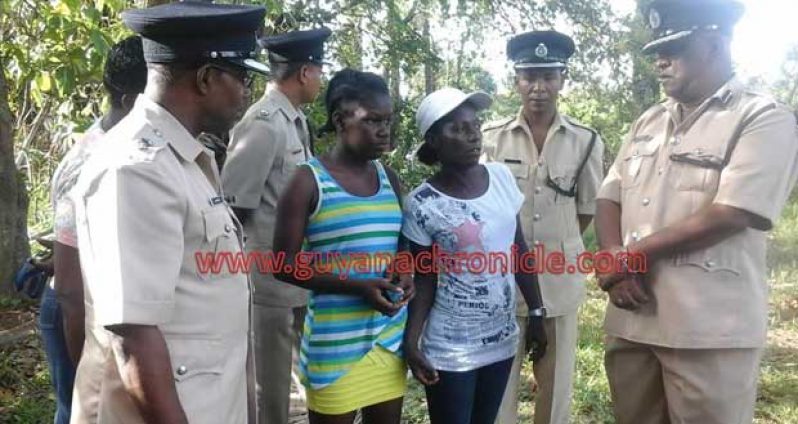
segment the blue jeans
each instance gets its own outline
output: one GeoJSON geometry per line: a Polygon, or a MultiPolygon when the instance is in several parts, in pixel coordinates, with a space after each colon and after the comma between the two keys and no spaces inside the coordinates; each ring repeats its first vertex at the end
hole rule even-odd
{"type": "Polygon", "coordinates": [[[499,409],[511,369],[514,358],[511,358],[482,367],[475,370],[464,372],[456,372],[438,371],[439,380],[435,385],[425,387],[431,424],[493,424],[499,409]]]}
{"type": "Polygon", "coordinates": [[[76,370],[68,354],[64,334],[62,312],[56,298],[55,292],[48,284],[42,295],[40,309],[39,324],[50,372],[51,381],[55,391],[56,405],[56,413],[54,419],[54,424],[68,424],[70,420],[71,410],[72,394],[76,370]]]}

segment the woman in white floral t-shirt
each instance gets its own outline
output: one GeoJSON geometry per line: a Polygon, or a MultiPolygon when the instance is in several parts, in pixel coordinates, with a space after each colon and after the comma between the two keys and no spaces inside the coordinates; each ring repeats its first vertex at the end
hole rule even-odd
{"type": "MultiPolygon", "coordinates": [[[[491,97],[483,93],[466,94],[457,89],[447,88],[432,93],[422,101],[416,116],[418,127],[425,141],[416,154],[420,160],[428,165],[440,164],[439,170],[406,197],[402,234],[411,241],[411,250],[416,258],[437,254],[439,259],[445,255],[448,259],[436,260],[437,268],[431,268],[432,262],[417,264],[415,279],[417,295],[410,305],[404,348],[407,361],[416,378],[425,385],[431,424],[492,424],[499,408],[519,341],[515,312],[515,287],[517,283],[531,311],[543,308],[536,274],[515,271],[512,265],[517,255],[527,251],[518,216],[524,198],[508,168],[501,163],[479,164],[482,137],[477,112],[491,106],[491,97]],[[505,258],[491,267],[492,258],[505,258]]],[[[533,355],[542,355],[547,344],[541,318],[531,320],[528,332],[533,355]]]]}

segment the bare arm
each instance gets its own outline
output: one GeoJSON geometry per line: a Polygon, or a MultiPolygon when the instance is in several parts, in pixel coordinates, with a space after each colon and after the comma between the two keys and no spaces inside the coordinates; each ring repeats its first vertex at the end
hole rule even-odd
{"type": "Polygon", "coordinates": [[[116,336],[112,338],[112,347],[120,372],[121,379],[128,394],[141,413],[145,422],[158,424],[189,423],[181,406],[174,382],[169,352],[162,334],[157,326],[133,325],[126,324],[106,327],[116,336]]]}
{"type": "Polygon", "coordinates": [[[419,268],[416,269],[414,279],[416,287],[416,297],[410,302],[408,310],[408,319],[404,335],[405,349],[417,349],[422,330],[434,302],[437,289],[438,274],[434,270],[432,264],[432,250],[431,246],[422,246],[410,241],[410,249],[414,258],[420,258],[419,268]],[[424,256],[420,256],[423,252],[424,256]]]}
{"type": "Polygon", "coordinates": [[[57,278],[55,278],[55,289],[58,302],[62,309],[63,315],[64,334],[68,353],[71,360],[76,366],[80,358],[84,341],[85,312],[83,282],[79,259],[79,251],[75,248],[56,241],[54,245],[54,265],[57,278]]]}
{"type": "Polygon", "coordinates": [[[621,208],[619,204],[609,200],[599,198],[596,202],[597,211],[596,216],[595,227],[599,248],[603,250],[609,250],[623,246],[620,223],[621,215],[621,208]]]}
{"type": "Polygon", "coordinates": [[[403,349],[407,357],[408,363],[415,377],[423,384],[428,385],[435,384],[438,379],[438,375],[419,348],[419,340],[430,311],[433,305],[437,289],[438,275],[433,267],[432,252],[432,247],[419,245],[410,241],[410,250],[414,258],[420,258],[414,277],[416,293],[408,308],[408,317],[403,340],[403,349]],[[424,256],[420,256],[423,252],[424,256]]]}
{"type": "MultiPolygon", "coordinates": [[[[531,267],[534,264],[527,261],[527,263],[517,267],[515,275],[515,280],[530,311],[538,310],[544,306],[541,293],[537,274],[528,272],[524,272],[525,266],[531,267]]],[[[526,333],[525,347],[526,351],[531,353],[531,357],[533,361],[537,361],[545,355],[547,344],[547,337],[543,322],[546,317],[538,315],[539,316],[530,316],[526,333]]],[[[529,250],[526,244],[520,220],[520,215],[516,216],[516,224],[515,243],[520,260],[524,257],[529,250]]],[[[537,261],[541,258],[533,258],[537,261]]]]}
{"type": "MultiPolygon", "coordinates": [[[[537,309],[543,306],[542,296],[541,294],[537,275],[534,273],[523,272],[520,265],[515,274],[516,283],[520,290],[529,309],[532,310],[537,309]]],[[[517,216],[515,243],[518,249],[519,258],[529,251],[524,238],[520,220],[520,216],[517,216]]],[[[532,267],[531,263],[527,266],[532,267]]]]}
{"type": "Polygon", "coordinates": [[[748,228],[756,228],[761,218],[749,212],[729,206],[714,204],[682,220],[676,225],[669,226],[629,245],[629,251],[643,253],[649,262],[674,256],[678,253],[685,253],[708,248],[748,228]]]}
{"type": "MultiPolygon", "coordinates": [[[[318,192],[312,172],[307,167],[303,166],[298,168],[279,200],[273,245],[275,251],[285,255],[285,263],[291,266],[290,270],[283,267],[275,272],[275,277],[287,283],[318,292],[348,294],[363,296],[371,303],[374,308],[385,314],[391,315],[396,313],[405,305],[404,301],[394,305],[382,296],[382,290],[400,291],[400,289],[392,284],[389,278],[360,280],[356,279],[342,279],[339,275],[324,271],[309,260],[299,260],[309,216],[315,208],[318,201],[318,192]],[[298,267],[310,272],[309,278],[303,278],[298,271],[298,267]]],[[[307,259],[312,259],[312,256],[303,256],[307,259]]]]}

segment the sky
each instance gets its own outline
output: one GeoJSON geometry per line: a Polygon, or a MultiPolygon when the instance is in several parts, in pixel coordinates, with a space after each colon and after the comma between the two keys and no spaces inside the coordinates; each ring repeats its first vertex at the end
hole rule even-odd
{"type": "MultiPolygon", "coordinates": [[[[741,0],[747,10],[735,28],[732,49],[732,53],[737,65],[738,75],[744,78],[759,76],[769,82],[776,80],[780,74],[780,70],[790,46],[798,44],[798,0],[741,0]]],[[[494,39],[487,44],[490,53],[484,66],[497,80],[501,80],[509,69],[504,54],[506,39],[494,39]]],[[[634,13],[636,0],[610,0],[611,5],[620,14],[634,13]]]]}

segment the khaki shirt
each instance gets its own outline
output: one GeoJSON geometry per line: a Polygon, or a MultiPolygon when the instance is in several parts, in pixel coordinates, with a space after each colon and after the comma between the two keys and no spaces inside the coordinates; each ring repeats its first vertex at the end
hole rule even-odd
{"type": "MultiPolygon", "coordinates": [[[[268,252],[272,250],[275,224],[279,197],[291,178],[298,164],[311,158],[309,133],[305,117],[278,88],[270,88],[261,99],[252,106],[233,130],[226,163],[222,173],[223,186],[232,206],[254,210],[243,228],[247,237],[246,247],[248,251],[268,252]]],[[[254,296],[255,303],[272,306],[295,307],[307,305],[309,291],[277,280],[270,274],[264,274],[253,268],[252,278],[255,289],[254,296]]]]}
{"type": "MultiPolygon", "coordinates": [[[[87,297],[87,325],[99,328],[122,324],[150,325],[159,327],[168,348],[176,388],[182,407],[191,423],[246,423],[248,419],[248,351],[250,347],[250,289],[246,274],[232,274],[224,267],[217,273],[203,274],[198,270],[196,253],[242,252],[241,230],[231,210],[222,199],[217,169],[211,153],[200,145],[170,113],[142,95],[129,115],[109,132],[84,166],[75,192],[77,212],[78,244],[87,297]]],[[[72,423],[144,423],[143,419],[123,387],[118,366],[121,360],[109,348],[107,331],[87,331],[86,345],[77,375],[72,423]]]]}
{"type": "MultiPolygon", "coordinates": [[[[793,115],[770,98],[750,92],[733,79],[708,99],[690,116],[679,122],[680,106],[672,100],[656,105],[643,114],[634,124],[602,186],[599,197],[621,204],[621,234],[627,244],[678,223],[712,204],[728,205],[750,212],[773,222],[778,216],[795,182],[798,147],[798,132],[793,115]],[[732,142],[737,143],[727,166],[722,163],[732,142]]],[[[637,312],[627,312],[609,304],[605,324],[607,334],[638,342],[677,348],[756,348],[765,344],[767,312],[766,256],[766,232],[749,228],[707,249],[682,254],[647,265],[653,301],[637,312]]]]}
{"type": "MultiPolygon", "coordinates": [[[[595,211],[595,197],[603,177],[602,159],[604,147],[600,137],[592,130],[561,114],[557,114],[540,153],[533,140],[532,134],[521,111],[517,116],[488,124],[483,128],[484,138],[484,159],[503,163],[510,168],[519,187],[526,199],[521,211],[521,222],[526,242],[530,249],[545,254],[556,251],[564,253],[567,264],[575,265],[577,256],[584,251],[577,215],[593,215],[595,211]],[[549,176],[561,188],[568,191],[573,184],[580,164],[587,157],[587,161],[576,183],[577,193],[575,197],[563,196],[546,184],[549,176]],[[596,139],[593,149],[588,153],[590,141],[595,133],[596,139]]],[[[575,312],[585,296],[584,273],[572,272],[556,273],[545,272],[539,275],[539,282],[544,303],[549,316],[560,316],[575,312]]],[[[528,310],[523,297],[518,295],[517,314],[526,317],[528,310]]]]}

